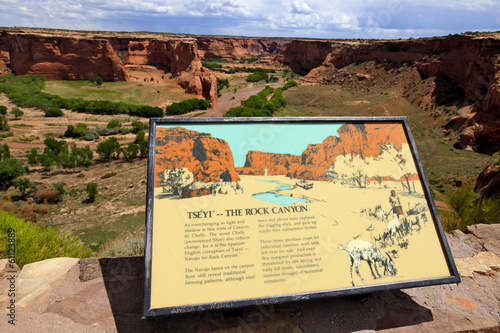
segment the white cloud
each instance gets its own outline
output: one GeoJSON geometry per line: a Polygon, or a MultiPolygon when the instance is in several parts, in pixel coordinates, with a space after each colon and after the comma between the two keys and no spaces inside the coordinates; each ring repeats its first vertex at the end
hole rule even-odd
{"type": "Polygon", "coordinates": [[[431,0],[352,0],[348,1],[340,0],[279,0],[275,1],[251,0],[123,0],[118,2],[109,0],[0,0],[0,11],[3,17],[8,16],[3,24],[45,27],[77,26],[79,24],[88,24],[108,30],[145,30],[183,33],[214,34],[240,34],[258,36],[306,37],[329,38],[381,38],[416,37],[432,35],[443,35],[471,30],[500,30],[500,16],[498,0],[445,0],[438,2],[431,0]]]}

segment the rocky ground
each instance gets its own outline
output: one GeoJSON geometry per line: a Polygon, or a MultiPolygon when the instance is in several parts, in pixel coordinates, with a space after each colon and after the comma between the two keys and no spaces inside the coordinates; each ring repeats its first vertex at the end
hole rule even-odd
{"type": "MultiPolygon", "coordinates": [[[[1,332],[240,332],[430,332],[500,332],[500,225],[479,225],[470,227],[465,232],[455,231],[448,239],[462,282],[458,284],[376,292],[371,294],[252,307],[232,310],[222,310],[157,317],[153,319],[141,319],[143,268],[143,257],[121,258],[97,258],[81,260],[69,258],[57,258],[26,265],[20,273],[1,271],[0,290],[5,290],[0,297],[1,308],[3,313],[0,325],[1,332]],[[9,324],[6,309],[10,299],[7,294],[13,273],[16,277],[15,325],[9,324]]],[[[7,264],[5,259],[0,264],[2,268],[7,264]]]]}

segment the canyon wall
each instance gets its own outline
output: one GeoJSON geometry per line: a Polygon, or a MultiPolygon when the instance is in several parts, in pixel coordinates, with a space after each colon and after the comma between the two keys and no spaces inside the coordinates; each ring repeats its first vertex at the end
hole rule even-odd
{"type": "Polygon", "coordinates": [[[16,75],[43,75],[48,80],[84,80],[100,76],[106,81],[126,81],[130,79],[127,73],[128,68],[132,67],[136,70],[140,70],[140,66],[151,66],[170,74],[187,93],[201,95],[215,105],[217,98],[217,85],[216,78],[210,74],[208,70],[202,66],[195,39],[189,38],[163,37],[162,36],[145,38],[125,36],[121,37],[99,36],[101,35],[87,36],[74,32],[74,36],[62,34],[47,34],[3,31],[0,38],[0,69],[7,65],[16,75]]]}
{"type": "Polygon", "coordinates": [[[319,83],[329,71],[350,65],[372,60],[387,63],[408,63],[416,67],[422,79],[441,75],[447,78],[456,86],[463,91],[462,106],[473,105],[472,117],[464,117],[459,123],[462,147],[469,147],[481,151],[483,146],[497,144],[487,150],[494,151],[500,148],[500,39],[491,37],[478,37],[463,35],[457,35],[448,37],[398,41],[373,41],[369,42],[343,41],[323,41],[295,40],[276,59],[298,73],[306,75],[305,80],[319,83]]]}
{"type": "Polygon", "coordinates": [[[291,39],[265,38],[239,37],[233,37],[201,36],[196,38],[198,49],[201,57],[207,58],[240,59],[250,58],[260,56],[272,56],[277,55],[284,51],[291,41],[291,39]]]}
{"type": "Polygon", "coordinates": [[[238,181],[239,177],[235,170],[232,153],[227,142],[221,139],[214,138],[209,134],[188,130],[181,127],[169,128],[158,127],[156,136],[155,169],[155,186],[159,186],[160,182],[159,172],[163,172],[166,169],[170,169],[186,167],[194,175],[194,181],[205,182],[219,182],[221,178],[226,181],[238,181]]]}

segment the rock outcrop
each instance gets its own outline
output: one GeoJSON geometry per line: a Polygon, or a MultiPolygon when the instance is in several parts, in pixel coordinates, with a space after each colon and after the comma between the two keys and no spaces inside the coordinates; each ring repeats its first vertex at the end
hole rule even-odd
{"type": "MultiPolygon", "coordinates": [[[[10,65],[12,72],[18,75],[43,75],[48,80],[83,80],[100,76],[106,81],[126,81],[128,77],[123,65],[110,44],[104,40],[90,40],[66,37],[62,38],[47,37],[33,34],[8,34],[1,40],[8,43],[10,65]]],[[[3,44],[2,49],[7,48],[3,44]]]]}
{"type": "Polygon", "coordinates": [[[55,33],[51,34],[33,33],[18,31],[3,31],[0,40],[0,71],[3,65],[9,66],[13,73],[19,75],[43,75],[48,80],[84,80],[100,76],[106,81],[129,81],[128,69],[133,67],[136,71],[141,66],[153,66],[169,74],[189,93],[203,96],[215,105],[217,98],[217,83],[215,78],[202,66],[195,39],[191,38],[153,36],[146,38],[125,35],[121,37],[95,34],[91,36],[76,32],[72,35],[55,33]]]}
{"type": "Polygon", "coordinates": [[[200,56],[206,58],[241,59],[264,56],[273,56],[282,52],[289,45],[291,41],[290,39],[270,38],[236,37],[201,36],[196,38],[196,40],[200,56]]]}
{"type": "MultiPolygon", "coordinates": [[[[0,321],[1,332],[156,332],[160,331],[177,332],[296,332],[396,332],[466,332],[497,333],[500,328],[500,317],[498,311],[498,300],[500,296],[499,273],[499,256],[489,249],[499,249],[500,225],[478,225],[469,227],[466,234],[459,231],[447,237],[462,283],[385,291],[361,295],[310,300],[280,304],[269,304],[232,310],[217,310],[141,319],[141,310],[143,297],[144,257],[84,259],[67,266],[47,265],[47,261],[32,264],[48,273],[22,282],[25,286],[47,284],[45,276],[62,276],[59,282],[21,309],[17,309],[15,325],[7,323],[6,303],[1,303],[4,320],[0,321]],[[480,244],[479,248],[468,245],[473,243],[480,244]]],[[[20,283],[27,265],[20,274],[10,272],[5,276],[0,275],[0,292],[5,296],[9,289],[8,279],[12,273],[16,275],[16,283],[20,283]]]]}
{"type": "MultiPolygon", "coordinates": [[[[166,169],[171,169],[185,167],[194,175],[194,181],[205,182],[217,182],[221,179],[228,181],[238,181],[239,177],[235,170],[232,153],[226,141],[220,139],[214,138],[209,134],[196,132],[179,127],[171,128],[157,128],[156,151],[155,162],[157,171],[162,172],[166,169]]],[[[155,173],[155,186],[159,186],[161,178],[155,173]]]]}
{"type": "Polygon", "coordinates": [[[306,74],[305,82],[320,82],[331,70],[371,60],[384,63],[409,63],[416,67],[422,79],[438,76],[444,77],[451,84],[455,86],[463,106],[474,105],[474,115],[463,127],[461,141],[463,147],[470,147],[481,152],[494,152],[500,148],[500,38],[460,35],[440,38],[397,41],[376,41],[368,43],[341,41],[314,41],[306,40],[294,41],[276,59],[301,74],[306,74]]]}
{"type": "Polygon", "coordinates": [[[493,165],[485,166],[479,175],[476,180],[475,191],[478,191],[482,195],[486,197],[491,197],[495,198],[500,199],[500,159],[497,164],[493,165]]]}

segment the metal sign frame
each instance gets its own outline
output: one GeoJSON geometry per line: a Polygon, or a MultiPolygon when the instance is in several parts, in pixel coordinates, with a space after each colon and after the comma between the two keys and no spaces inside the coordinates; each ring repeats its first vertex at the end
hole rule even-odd
{"type": "Polygon", "coordinates": [[[143,308],[144,317],[312,299],[461,282],[406,117],[285,117],[281,118],[151,118],[149,130],[149,141],[143,308]],[[268,201],[269,195],[284,201],[279,203],[268,201]],[[287,148],[298,149],[298,153],[288,153],[287,148]],[[212,227],[220,222],[224,226],[217,230],[212,227]],[[242,153],[246,156],[245,165],[241,165],[242,153]],[[434,263],[427,273],[425,268],[430,262],[434,263]],[[278,181],[288,186],[276,188],[278,181]]]}

